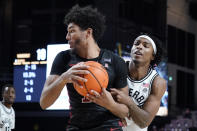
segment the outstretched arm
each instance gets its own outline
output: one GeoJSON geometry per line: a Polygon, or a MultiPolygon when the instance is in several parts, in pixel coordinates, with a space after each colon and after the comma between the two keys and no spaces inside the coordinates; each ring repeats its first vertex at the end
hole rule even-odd
{"type": "Polygon", "coordinates": [[[166,81],[162,78],[158,76],[154,79],[150,96],[148,98],[142,108],[139,108],[133,101],[129,96],[124,96],[123,93],[120,92],[115,89],[112,89],[112,92],[115,94],[117,94],[117,101],[124,104],[128,106],[129,110],[129,118],[132,118],[137,125],[142,128],[149,126],[159,109],[160,105],[160,101],[162,97],[165,92],[166,88],[166,81]]]}

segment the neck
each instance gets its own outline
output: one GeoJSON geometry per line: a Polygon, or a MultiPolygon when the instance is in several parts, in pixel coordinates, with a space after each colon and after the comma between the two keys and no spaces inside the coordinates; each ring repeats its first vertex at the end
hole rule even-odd
{"type": "Polygon", "coordinates": [[[140,80],[146,76],[148,72],[149,66],[150,68],[149,64],[145,64],[145,65],[134,63],[132,60],[129,64],[129,74],[132,79],[136,80],[140,80]]]}
{"type": "Polygon", "coordinates": [[[95,41],[92,40],[92,41],[87,42],[86,46],[82,49],[78,53],[79,56],[87,59],[90,59],[98,57],[100,52],[100,49],[98,45],[95,41]]]}
{"type": "Polygon", "coordinates": [[[13,105],[6,102],[2,101],[2,104],[6,106],[7,108],[11,108],[12,106],[13,105]]]}

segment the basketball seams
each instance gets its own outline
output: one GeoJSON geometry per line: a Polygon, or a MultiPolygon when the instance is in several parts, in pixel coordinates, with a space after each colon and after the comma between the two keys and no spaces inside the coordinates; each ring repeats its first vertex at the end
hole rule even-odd
{"type": "Polygon", "coordinates": [[[100,87],[101,91],[102,89],[102,87],[100,82],[92,72],[93,71],[88,70],[92,75],[98,83],[100,87]]]}
{"type": "Polygon", "coordinates": [[[108,74],[106,70],[102,65],[99,67],[92,65],[88,65],[95,68],[96,68],[100,70],[104,73],[106,73],[104,74],[108,76],[108,74]],[[101,68],[100,69],[100,67],[101,67],[101,68]]]}
{"type": "Polygon", "coordinates": [[[106,73],[104,74],[108,76],[108,74],[105,67],[100,63],[96,62],[96,66],[95,63],[95,61],[88,61],[87,60],[86,65],[92,66],[90,67],[94,67],[101,70],[102,72],[103,70],[103,73],[106,73]],[[98,65],[98,66],[97,67],[97,65],[98,65]]]}
{"type": "MultiPolygon", "coordinates": [[[[85,83],[86,82],[81,83],[84,85],[82,86],[86,88],[85,89],[86,92],[81,93],[75,88],[81,88],[77,86],[78,85],[74,83],[74,87],[78,93],[82,95],[86,93],[87,94],[88,93],[88,89],[85,83]]],[[[84,78],[85,75],[80,75],[84,78]]]]}
{"type": "MultiPolygon", "coordinates": [[[[87,93],[89,93],[88,90],[88,89],[85,82],[83,83],[87,93]]],[[[86,75],[83,75],[83,79],[84,77],[86,75]]]]}
{"type": "Polygon", "coordinates": [[[92,89],[98,92],[99,93],[101,92],[102,88],[106,88],[108,87],[104,87],[108,85],[109,78],[108,73],[105,67],[101,64],[97,62],[93,61],[88,61],[90,62],[86,62],[85,65],[90,66],[90,68],[86,69],[91,74],[87,75],[83,74],[80,76],[89,80],[90,80],[92,81],[85,83],[87,82],[80,82],[83,87],[84,88],[80,88],[78,85],[74,84],[75,89],[76,89],[79,94],[86,97],[87,94],[93,94],[90,92],[92,89]]]}
{"type": "Polygon", "coordinates": [[[85,82],[83,83],[83,87],[85,87],[86,91],[85,89],[86,92],[83,91],[77,88],[81,88],[76,84],[74,83],[73,85],[77,92],[82,95],[84,96],[85,92],[87,95],[88,91],[88,90],[85,84],[85,82]],[[82,92],[81,93],[81,91],[82,91],[82,92]]]}

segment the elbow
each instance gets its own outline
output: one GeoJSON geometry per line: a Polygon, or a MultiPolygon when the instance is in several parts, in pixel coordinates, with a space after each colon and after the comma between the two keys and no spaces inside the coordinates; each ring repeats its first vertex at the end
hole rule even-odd
{"type": "Polygon", "coordinates": [[[142,122],[137,125],[142,129],[147,127],[151,124],[149,123],[151,122],[145,121],[142,122]]]}
{"type": "Polygon", "coordinates": [[[148,124],[141,124],[139,125],[138,126],[142,129],[148,127],[148,124]]]}
{"type": "Polygon", "coordinates": [[[40,105],[41,109],[45,110],[47,107],[40,103],[40,105]]]}
{"type": "Polygon", "coordinates": [[[47,107],[45,103],[44,103],[42,99],[40,99],[40,106],[44,111],[47,107]]]}

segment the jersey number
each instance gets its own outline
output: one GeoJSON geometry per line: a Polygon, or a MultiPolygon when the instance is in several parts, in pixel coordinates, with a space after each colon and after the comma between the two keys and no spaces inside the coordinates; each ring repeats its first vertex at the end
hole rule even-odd
{"type": "Polygon", "coordinates": [[[5,127],[5,131],[11,131],[10,128],[11,127],[5,127]]]}

